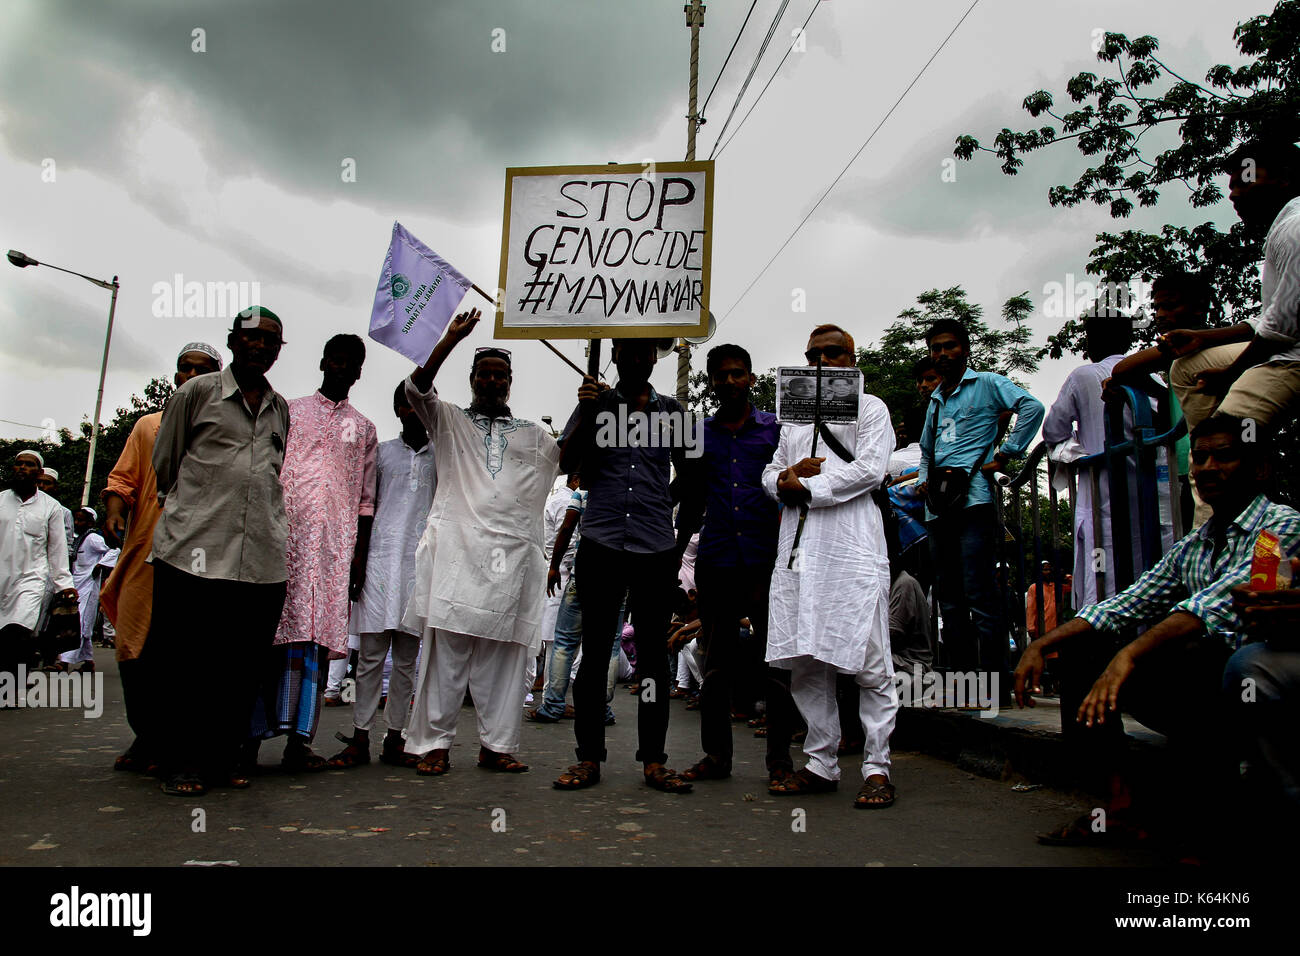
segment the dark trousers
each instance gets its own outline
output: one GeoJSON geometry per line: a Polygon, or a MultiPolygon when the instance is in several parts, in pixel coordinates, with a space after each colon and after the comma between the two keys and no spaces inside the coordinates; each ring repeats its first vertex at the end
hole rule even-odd
{"type": "Polygon", "coordinates": [[[773,567],[722,567],[697,562],[695,578],[701,626],[700,644],[703,650],[703,683],[701,691],[701,741],[704,752],[729,763],[733,754],[731,716],[734,693],[746,693],[746,702],[752,705],[751,694],[757,683],[767,699],[767,767],[792,766],[789,750],[794,708],[789,692],[788,672],[770,668],[763,662],[768,622],[768,602],[773,567]],[[747,645],[741,644],[739,621],[746,616],[751,622],[751,636],[747,645]],[[768,670],[777,672],[769,679],[768,670]]]}
{"type": "Polygon", "coordinates": [[[1127,713],[1147,727],[1166,736],[1174,773],[1161,775],[1156,797],[1176,810],[1195,812],[1197,801],[1203,811],[1205,795],[1233,779],[1234,764],[1227,737],[1220,697],[1224,670],[1231,651],[1220,638],[1204,637],[1165,646],[1142,658],[1121,687],[1118,700],[1119,712],[1107,712],[1105,722],[1089,727],[1075,720],[1079,707],[1116,652],[1127,642],[1090,632],[1062,646],[1056,665],[1061,677],[1062,735],[1089,787],[1100,791],[1111,773],[1120,773],[1131,778],[1135,769],[1128,758],[1128,745],[1120,714],[1127,713]]]}
{"type": "Polygon", "coordinates": [[[19,664],[31,666],[35,643],[31,630],[18,624],[9,624],[0,630],[0,673],[10,673],[14,682],[14,705],[16,709],[18,696],[26,694],[26,687],[18,685],[18,668],[19,664]]]}
{"type": "Polygon", "coordinates": [[[644,763],[662,763],[666,760],[665,745],[669,713],[670,672],[666,638],[677,581],[678,564],[673,551],[645,554],[611,549],[585,537],[576,557],[575,573],[583,617],[582,656],[573,690],[578,760],[600,762],[607,759],[604,722],[607,672],[623,597],[627,592],[628,612],[635,632],[636,679],[642,683],[638,707],[638,750],[636,759],[644,763]]]}
{"type": "Polygon", "coordinates": [[[159,717],[157,710],[158,683],[150,674],[147,660],[142,657],[120,661],[118,665],[127,722],[135,735],[131,750],[141,756],[154,757],[158,750],[159,717]]]}
{"type": "Polygon", "coordinates": [[[935,573],[935,584],[943,620],[943,641],[948,669],[967,672],[982,670],[998,674],[1002,693],[1009,691],[1008,638],[1004,607],[995,579],[998,526],[993,504],[962,508],[927,523],[929,545],[935,573]]]}
{"type": "Polygon", "coordinates": [[[159,755],[166,773],[188,772],[209,775],[224,775],[235,765],[240,747],[248,737],[248,721],[257,697],[261,663],[278,626],[286,591],[286,583],[258,584],[199,577],[158,561],[155,566],[151,627],[142,656],[157,706],[159,755]],[[231,668],[221,668],[215,654],[234,662],[231,668]]]}

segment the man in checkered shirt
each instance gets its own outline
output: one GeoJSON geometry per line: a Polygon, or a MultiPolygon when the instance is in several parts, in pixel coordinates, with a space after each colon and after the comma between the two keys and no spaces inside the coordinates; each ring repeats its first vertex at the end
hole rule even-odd
{"type": "MultiPolygon", "coordinates": [[[[1111,795],[1109,817],[1099,809],[1040,837],[1040,842],[1071,845],[1126,842],[1145,837],[1128,785],[1133,777],[1125,766],[1125,743],[1121,712],[1168,737],[1170,758],[1195,776],[1165,774],[1167,809],[1175,809],[1188,798],[1199,798],[1203,817],[1205,790],[1220,791],[1234,780],[1239,758],[1228,738],[1220,694],[1225,664],[1244,638],[1231,590],[1249,583],[1255,542],[1263,530],[1278,536],[1284,555],[1300,551],[1300,512],[1270,500],[1265,493],[1269,480],[1265,431],[1253,421],[1218,414],[1201,422],[1192,433],[1191,476],[1202,499],[1213,508],[1213,517],[1174,545],[1159,563],[1118,595],[1082,609],[1075,618],[1028,645],[1016,670],[1014,688],[1017,705],[1032,706],[1048,652],[1060,652],[1062,735],[1076,749],[1083,769],[1107,773],[1111,795]]],[[[1203,818],[1195,826],[1204,834],[1203,818]]]]}

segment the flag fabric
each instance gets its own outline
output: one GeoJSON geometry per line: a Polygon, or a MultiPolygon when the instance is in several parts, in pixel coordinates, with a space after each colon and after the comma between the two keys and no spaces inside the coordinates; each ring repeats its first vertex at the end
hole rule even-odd
{"type": "Polygon", "coordinates": [[[392,235],[377,287],[369,329],[369,337],[419,364],[425,361],[440,338],[472,283],[453,267],[405,229],[399,222],[394,222],[392,235]]]}

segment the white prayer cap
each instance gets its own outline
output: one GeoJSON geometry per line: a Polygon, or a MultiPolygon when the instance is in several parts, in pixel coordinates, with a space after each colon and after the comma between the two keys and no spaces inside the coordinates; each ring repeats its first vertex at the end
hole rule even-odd
{"type": "Polygon", "coordinates": [[[43,456],[37,451],[33,449],[24,449],[17,452],[14,457],[16,458],[24,456],[29,456],[34,457],[43,468],[44,466],[43,456]]]}
{"type": "Polygon", "coordinates": [[[92,521],[97,521],[97,512],[92,507],[86,506],[82,506],[76,510],[80,511],[88,512],[91,517],[92,521]]]}
{"type": "Polygon", "coordinates": [[[213,359],[216,363],[218,370],[223,369],[223,364],[221,356],[217,349],[207,343],[201,342],[192,342],[185,345],[180,351],[177,356],[178,361],[186,352],[195,351],[207,355],[213,359]]]}
{"type": "Polygon", "coordinates": [[[59,474],[57,470],[49,467],[43,467],[43,475],[53,480],[58,481],[59,479],[59,474]]]}

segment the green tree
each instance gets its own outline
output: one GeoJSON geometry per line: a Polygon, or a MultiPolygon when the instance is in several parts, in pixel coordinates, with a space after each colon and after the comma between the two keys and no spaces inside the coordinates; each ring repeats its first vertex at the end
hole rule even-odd
{"type": "MultiPolygon", "coordinates": [[[[41,453],[46,465],[60,472],[54,495],[66,506],[73,507],[80,504],[92,427],[88,417],[80,422],[76,433],[65,427],[53,435],[34,441],[23,439],[0,439],[0,463],[3,473],[3,487],[10,487],[10,464],[14,455],[23,448],[33,448],[41,453]]],[[[175,388],[169,378],[161,377],[152,380],[145,386],[143,396],[131,394],[128,407],[118,407],[112,421],[102,425],[97,440],[90,503],[99,512],[100,496],[109,474],[116,463],[137,420],[144,415],[162,410],[175,388]]]]}
{"type": "MultiPolygon", "coordinates": [[[[1300,0],[1281,0],[1271,11],[1239,23],[1233,36],[1244,63],[1210,65],[1199,84],[1161,61],[1156,37],[1106,33],[1096,57],[1114,74],[1104,78],[1082,71],[1066,83],[1066,94],[1079,108],[1058,112],[1053,95],[1043,89],[1027,96],[1021,106],[1034,118],[1046,116],[1055,122],[1018,133],[1005,127],[987,148],[969,134],[957,137],[954,155],[969,161],[979,151],[999,156],[1004,174],[1016,175],[1025,155],[1071,141],[1083,156],[1097,159],[1073,183],[1051,187],[1046,198],[1052,206],[1072,207],[1086,201],[1108,206],[1112,218],[1126,218],[1135,206],[1155,206],[1170,185],[1195,209],[1211,206],[1223,199],[1224,160],[1240,144],[1261,138],[1294,142],[1300,134],[1300,0]],[[1155,152],[1141,138],[1156,129],[1173,145],[1155,152]]],[[[1214,287],[1219,301],[1210,319],[1216,326],[1258,314],[1261,301],[1257,265],[1263,254],[1262,241],[1237,222],[1225,233],[1208,221],[1192,227],[1165,225],[1157,232],[1130,230],[1099,233],[1086,270],[1107,282],[1126,284],[1135,279],[1147,281],[1171,269],[1198,272],[1214,287]]],[[[1300,502],[1300,426],[1294,416],[1280,423],[1273,461],[1279,494],[1284,501],[1300,502]]],[[[1057,358],[1068,352],[1083,353],[1081,327],[1069,319],[1038,354],[1057,358]]]]}
{"type": "MultiPolygon", "coordinates": [[[[1115,219],[1127,218],[1135,206],[1156,206],[1165,188],[1176,183],[1192,208],[1210,207],[1222,199],[1223,161],[1238,144],[1260,138],[1282,138],[1291,143],[1300,131],[1300,0],[1283,0],[1269,13],[1239,23],[1233,35],[1245,63],[1235,67],[1223,64],[1208,67],[1200,84],[1163,62],[1156,37],[1105,33],[1096,57],[1113,75],[1080,72],[1066,83],[1065,92],[1077,108],[1059,111],[1054,95],[1042,89],[1027,96],[1021,105],[1032,118],[1048,117],[1052,122],[1020,132],[1004,127],[989,148],[967,133],[956,138],[955,156],[969,161],[978,151],[996,154],[1006,175],[1016,175],[1025,155],[1072,141],[1083,156],[1095,159],[1072,184],[1053,185],[1047,196],[1050,205],[1071,207],[1087,201],[1106,206],[1115,219]],[[1157,152],[1141,139],[1153,130],[1162,130],[1152,140],[1177,141],[1157,152]]],[[[1262,256],[1261,239],[1248,235],[1239,222],[1226,233],[1209,222],[1192,227],[1165,226],[1155,233],[1138,230],[1099,233],[1086,270],[1108,282],[1148,281],[1171,268],[1201,272],[1219,294],[1215,325],[1259,311],[1259,284],[1255,265],[1262,256]]],[[[1070,319],[1040,353],[1060,357],[1065,351],[1083,353],[1081,328],[1070,319]]]]}
{"type": "MultiPolygon", "coordinates": [[[[696,371],[691,374],[688,384],[688,408],[698,416],[709,416],[716,412],[718,405],[717,399],[709,388],[709,380],[706,371],[696,371]]],[[[755,408],[774,413],[776,392],[775,369],[770,369],[763,373],[756,373],[756,383],[751,390],[751,402],[755,408]]]]}

